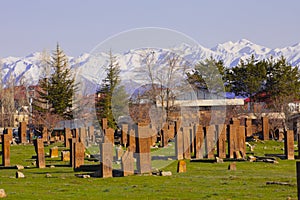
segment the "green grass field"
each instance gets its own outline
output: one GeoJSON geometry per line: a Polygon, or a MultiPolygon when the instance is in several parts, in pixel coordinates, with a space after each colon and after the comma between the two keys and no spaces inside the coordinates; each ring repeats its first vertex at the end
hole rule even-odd
{"type": "MultiPolygon", "coordinates": [[[[74,172],[72,168],[64,166],[68,163],[61,162],[59,158],[54,159],[46,158],[46,165],[55,165],[55,168],[36,169],[32,164],[35,154],[34,147],[30,145],[16,145],[11,147],[11,165],[21,164],[21,165],[30,167],[20,170],[27,176],[23,179],[15,179],[16,169],[0,169],[0,188],[6,189],[7,199],[84,199],[88,200],[93,199],[286,199],[289,197],[297,200],[296,172],[296,161],[280,160],[278,164],[274,164],[261,162],[236,162],[237,171],[229,171],[227,168],[230,162],[219,163],[197,162],[193,162],[187,161],[187,173],[176,173],[177,161],[167,160],[154,160],[152,165],[165,171],[171,171],[173,175],[167,177],[143,175],[137,175],[126,177],[104,178],[91,178],[85,179],[76,177],[75,174],[85,173],[87,172],[74,172]],[[266,185],[267,181],[289,182],[293,186],[277,185],[266,185]],[[46,173],[50,173],[53,177],[47,178],[46,173]]],[[[283,142],[269,141],[265,143],[256,143],[254,155],[262,156],[265,154],[282,154],[283,142]]],[[[167,148],[152,151],[152,155],[158,157],[171,156],[173,145],[167,148]]],[[[99,163],[91,162],[86,160],[86,164],[97,164],[99,163]]],[[[45,152],[48,153],[51,146],[45,148],[45,152]]]]}

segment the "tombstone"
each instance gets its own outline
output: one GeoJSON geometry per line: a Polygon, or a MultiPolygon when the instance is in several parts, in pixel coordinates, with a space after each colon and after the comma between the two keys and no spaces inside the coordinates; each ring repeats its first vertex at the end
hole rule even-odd
{"type": "Polygon", "coordinates": [[[296,164],[297,180],[297,187],[298,199],[300,199],[300,161],[297,161],[296,164]]]}
{"type": "Polygon", "coordinates": [[[106,128],[108,129],[104,129],[104,138],[105,136],[104,141],[105,143],[109,143],[108,142],[113,144],[114,146],[114,129],[110,128],[106,128]]]}
{"type": "Polygon", "coordinates": [[[235,171],[236,171],[236,162],[233,162],[229,164],[228,169],[228,170],[235,171]]]}
{"type": "Polygon", "coordinates": [[[203,126],[201,125],[195,125],[196,127],[194,145],[195,158],[198,159],[202,159],[203,157],[202,146],[204,142],[204,137],[203,126]]]}
{"type": "Polygon", "coordinates": [[[66,148],[70,148],[70,146],[69,139],[72,138],[72,134],[70,128],[64,128],[65,137],[64,138],[64,145],[66,148]]]}
{"type": "Polygon", "coordinates": [[[70,160],[70,151],[61,151],[61,161],[69,162],[70,160]]]}
{"type": "Polygon", "coordinates": [[[112,177],[112,169],[113,151],[113,147],[112,143],[108,142],[110,143],[101,143],[100,146],[100,171],[101,175],[100,176],[104,178],[108,177],[112,177]]]}
{"type": "Polygon", "coordinates": [[[75,160],[75,149],[74,149],[76,141],[76,138],[71,138],[69,139],[70,149],[70,166],[73,168],[75,168],[75,164],[74,166],[75,160]]]}
{"type": "Polygon", "coordinates": [[[136,152],[136,143],[135,139],[136,140],[135,136],[135,132],[132,128],[129,132],[128,139],[128,150],[132,152],[136,152]]]}
{"type": "Polygon", "coordinates": [[[80,138],[79,134],[79,130],[76,128],[71,130],[72,136],[74,139],[75,137],[75,141],[78,142],[79,142],[79,136],[80,138]]]}
{"type": "Polygon", "coordinates": [[[55,158],[59,157],[58,148],[57,146],[50,148],[50,156],[51,158],[55,158]]]}
{"type": "Polygon", "coordinates": [[[163,129],[159,132],[161,132],[161,141],[160,146],[162,147],[166,147],[168,144],[168,129],[163,129]]]}
{"type": "Polygon", "coordinates": [[[26,130],[27,132],[27,123],[23,121],[24,122],[20,122],[19,127],[19,135],[20,143],[25,144],[23,143],[27,143],[27,137],[26,132],[27,134],[26,130]]]}
{"type": "Polygon", "coordinates": [[[239,149],[238,149],[240,152],[242,157],[245,158],[246,154],[246,143],[245,128],[244,126],[239,126],[238,129],[239,129],[238,134],[238,145],[239,149]]]}
{"type": "Polygon", "coordinates": [[[7,134],[8,136],[8,140],[9,138],[10,144],[13,140],[13,132],[12,128],[6,128],[4,132],[4,134],[7,134]]]}
{"type": "Polygon", "coordinates": [[[122,124],[121,129],[121,144],[125,146],[126,147],[127,146],[127,142],[128,128],[128,124],[122,124]]]}
{"type": "Polygon", "coordinates": [[[124,152],[123,148],[121,147],[123,146],[120,146],[116,147],[116,160],[121,160],[122,155],[123,157],[124,152]]]}
{"type": "Polygon", "coordinates": [[[236,150],[237,140],[236,142],[237,129],[235,125],[233,124],[231,124],[227,126],[228,136],[228,146],[229,158],[234,158],[234,153],[236,150]]]}
{"type": "Polygon", "coordinates": [[[175,139],[175,152],[177,160],[179,160],[183,159],[183,153],[184,151],[183,146],[184,148],[183,143],[183,133],[182,129],[178,131],[176,136],[175,139]]]}
{"type": "Polygon", "coordinates": [[[102,118],[101,123],[102,121],[101,125],[103,130],[107,129],[108,127],[108,123],[107,118],[102,118]]]}
{"type": "Polygon", "coordinates": [[[84,155],[85,149],[84,144],[81,142],[75,142],[74,145],[74,169],[78,169],[81,165],[84,165],[84,157],[85,153],[84,155]]]}
{"type": "Polygon", "coordinates": [[[37,154],[37,159],[36,164],[38,168],[43,168],[47,167],[45,165],[45,159],[44,146],[44,142],[42,138],[36,138],[38,139],[34,140],[35,150],[37,154]]]}
{"type": "Polygon", "coordinates": [[[248,137],[252,136],[253,132],[252,134],[252,119],[248,118],[245,118],[245,127],[246,131],[245,129],[246,133],[247,138],[248,137]]]}
{"type": "Polygon", "coordinates": [[[191,130],[190,127],[184,127],[182,128],[183,134],[183,155],[184,159],[191,159],[191,148],[190,150],[191,145],[190,138],[190,134],[191,130]]]}
{"type": "Polygon", "coordinates": [[[285,138],[284,143],[285,155],[288,160],[294,160],[294,134],[293,130],[288,130],[286,131],[285,132],[285,138]]]}
{"type": "Polygon", "coordinates": [[[136,133],[136,141],[137,161],[137,169],[138,173],[142,174],[143,173],[150,173],[151,171],[151,156],[150,152],[151,140],[151,131],[149,127],[139,123],[137,126],[136,133]]]}
{"type": "Polygon", "coordinates": [[[187,163],[183,160],[181,160],[178,162],[177,171],[179,173],[183,173],[187,171],[186,164],[187,163]]]}
{"type": "Polygon", "coordinates": [[[168,128],[169,132],[168,131],[169,135],[168,134],[169,138],[169,139],[173,139],[175,136],[175,125],[171,124],[170,124],[168,128]]]}
{"type": "Polygon", "coordinates": [[[89,126],[88,128],[89,138],[90,140],[94,145],[95,141],[95,135],[94,126],[89,126]]]}
{"type": "Polygon", "coordinates": [[[262,117],[262,132],[263,140],[269,140],[269,119],[266,117],[262,117]]]}
{"type": "Polygon", "coordinates": [[[47,127],[44,126],[42,130],[42,138],[44,142],[49,142],[47,141],[51,139],[49,138],[48,137],[48,132],[47,127]]]}
{"type": "Polygon", "coordinates": [[[237,126],[241,125],[240,124],[240,120],[236,118],[231,118],[230,123],[231,124],[237,126]]]}
{"type": "Polygon", "coordinates": [[[226,158],[226,125],[224,124],[220,125],[218,125],[217,128],[218,137],[217,146],[217,154],[218,156],[216,157],[222,158],[220,159],[226,158]]]}
{"type": "Polygon", "coordinates": [[[1,136],[2,140],[2,165],[5,166],[10,166],[10,135],[6,134],[2,134],[1,136]]]}
{"type": "Polygon", "coordinates": [[[80,138],[79,136],[79,141],[83,143],[85,146],[86,142],[87,134],[85,127],[80,127],[79,130],[79,134],[80,138]]]}
{"type": "Polygon", "coordinates": [[[134,163],[133,152],[127,151],[123,154],[123,155],[121,159],[121,169],[122,167],[123,176],[133,175],[134,173],[134,163]]]}
{"type": "Polygon", "coordinates": [[[214,139],[215,137],[215,126],[213,125],[209,126],[206,126],[205,129],[205,137],[206,141],[205,145],[206,143],[205,150],[206,148],[207,158],[210,159],[215,159],[214,153],[215,147],[214,139]]]}

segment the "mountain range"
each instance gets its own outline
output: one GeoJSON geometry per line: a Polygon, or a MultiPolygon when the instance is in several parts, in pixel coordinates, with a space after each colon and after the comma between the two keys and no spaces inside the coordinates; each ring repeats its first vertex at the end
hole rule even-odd
{"type": "MultiPolygon", "coordinates": [[[[300,62],[300,43],[290,46],[282,48],[277,48],[273,49],[259,45],[245,39],[242,39],[235,42],[230,41],[217,45],[214,47],[209,49],[202,46],[191,46],[186,44],[182,44],[171,49],[178,53],[185,60],[189,61],[191,67],[198,62],[211,57],[215,58],[217,60],[223,60],[226,67],[232,67],[237,65],[241,59],[247,59],[253,54],[257,60],[270,58],[271,56],[275,59],[284,56],[287,60],[287,62],[293,66],[298,66],[300,62]]],[[[24,57],[7,57],[1,59],[2,66],[2,73],[3,81],[7,82],[10,77],[14,77],[16,84],[23,82],[29,85],[37,84],[38,80],[42,73],[42,61],[43,53],[37,52],[24,57]]],[[[97,84],[99,84],[103,78],[104,72],[98,69],[108,64],[108,56],[107,52],[100,52],[96,55],[103,58],[91,64],[91,54],[85,53],[77,57],[73,57],[69,56],[69,65],[77,75],[80,74],[80,80],[84,82],[85,85],[89,85],[94,90],[97,84]]],[[[142,48],[137,50],[130,50],[121,54],[116,54],[121,71],[121,78],[124,83],[135,80],[134,73],[138,67],[142,67],[141,60],[142,48]]],[[[164,58],[169,51],[164,49],[154,49],[155,57],[156,62],[163,66],[167,64],[167,62],[164,58]]]]}

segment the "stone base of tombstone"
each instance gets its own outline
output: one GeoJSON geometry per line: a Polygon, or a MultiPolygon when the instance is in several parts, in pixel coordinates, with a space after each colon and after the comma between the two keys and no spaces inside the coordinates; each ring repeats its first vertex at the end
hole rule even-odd
{"type": "Polygon", "coordinates": [[[70,151],[61,151],[61,160],[64,161],[70,161],[70,151]]]}

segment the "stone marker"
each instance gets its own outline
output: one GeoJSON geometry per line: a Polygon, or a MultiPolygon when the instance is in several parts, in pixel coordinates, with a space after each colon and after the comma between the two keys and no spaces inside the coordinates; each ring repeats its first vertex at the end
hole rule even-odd
{"type": "Polygon", "coordinates": [[[121,144],[125,146],[126,148],[128,141],[127,142],[128,129],[128,124],[122,124],[121,127],[121,144]]]}
{"type": "Polygon", "coordinates": [[[1,136],[2,140],[2,165],[5,166],[10,166],[10,135],[6,134],[2,134],[1,136]]]}
{"type": "Polygon", "coordinates": [[[80,138],[79,136],[79,141],[83,143],[85,146],[86,142],[87,134],[85,127],[80,127],[79,130],[79,134],[80,138]]]}
{"type": "Polygon", "coordinates": [[[123,175],[124,176],[133,175],[134,173],[134,163],[133,152],[127,151],[123,154],[123,155],[121,159],[121,164],[123,175]]]}
{"type": "Polygon", "coordinates": [[[104,178],[108,177],[112,177],[112,169],[113,151],[113,147],[112,143],[101,143],[100,146],[100,176],[104,178]]]}
{"type": "Polygon", "coordinates": [[[20,122],[19,127],[19,135],[20,143],[25,144],[23,143],[27,143],[26,131],[27,127],[27,123],[25,122],[20,122]]]}
{"type": "Polygon", "coordinates": [[[136,152],[136,143],[135,132],[132,128],[129,132],[128,139],[128,143],[129,147],[128,150],[132,152],[136,152]]]}
{"type": "Polygon", "coordinates": [[[183,151],[184,153],[183,144],[183,132],[181,128],[180,131],[179,129],[175,138],[175,153],[177,160],[182,160],[183,158],[183,151]]]}
{"type": "Polygon", "coordinates": [[[215,145],[214,141],[215,135],[215,126],[213,125],[209,126],[207,126],[205,127],[206,141],[206,148],[207,158],[210,159],[215,159],[214,155],[215,145]]]}
{"type": "Polygon", "coordinates": [[[94,145],[95,141],[95,133],[94,126],[89,126],[88,128],[89,138],[90,140],[94,145]]]}
{"type": "Polygon", "coordinates": [[[262,132],[263,140],[269,140],[269,119],[266,117],[262,117],[262,132]]]}
{"type": "Polygon", "coordinates": [[[229,164],[228,169],[228,170],[235,171],[236,171],[236,162],[233,162],[229,164]]]}
{"type": "Polygon", "coordinates": [[[122,146],[119,146],[117,147],[116,148],[116,158],[117,160],[121,160],[122,155],[123,157],[124,151],[123,149],[122,146]]]}
{"type": "Polygon", "coordinates": [[[234,152],[236,149],[236,142],[237,144],[236,137],[236,129],[237,129],[235,125],[233,124],[231,124],[227,126],[227,129],[229,133],[228,134],[228,146],[229,158],[234,158],[234,152]]]}
{"type": "Polygon", "coordinates": [[[74,145],[74,169],[76,169],[80,168],[81,165],[84,165],[84,158],[85,148],[83,143],[81,142],[75,142],[74,145]]]}
{"type": "Polygon", "coordinates": [[[59,153],[58,148],[57,146],[50,148],[50,156],[51,158],[55,158],[59,157],[59,155],[58,151],[59,153]]]}
{"type": "Polygon", "coordinates": [[[25,178],[25,176],[22,172],[18,171],[16,173],[16,178],[25,178]]]}
{"type": "Polygon", "coordinates": [[[246,131],[245,129],[246,133],[247,138],[248,137],[252,136],[252,119],[248,118],[245,118],[245,127],[246,131]]]}
{"type": "Polygon", "coordinates": [[[224,124],[220,125],[218,125],[217,128],[218,137],[217,146],[217,156],[222,159],[225,158],[226,158],[226,125],[224,124]]]}
{"type": "Polygon", "coordinates": [[[136,141],[137,161],[137,169],[138,173],[142,174],[143,173],[150,173],[151,171],[151,156],[150,152],[151,140],[151,136],[150,129],[149,127],[139,123],[137,126],[136,133],[136,141]]]}
{"type": "Polygon", "coordinates": [[[191,128],[189,127],[184,127],[182,128],[183,134],[183,155],[184,159],[191,159],[191,141],[190,136],[191,128]]]}
{"type": "Polygon", "coordinates": [[[72,136],[72,138],[75,138],[75,142],[79,142],[79,137],[80,137],[79,133],[79,129],[77,128],[71,130],[72,136]]]}
{"type": "Polygon", "coordinates": [[[70,161],[70,151],[61,151],[61,161],[70,161]]]}
{"type": "Polygon", "coordinates": [[[70,128],[65,128],[64,131],[65,135],[64,140],[64,144],[66,148],[70,148],[70,146],[69,139],[72,138],[72,134],[70,128]]]}
{"type": "Polygon", "coordinates": [[[110,128],[106,128],[108,129],[104,129],[104,136],[105,136],[104,141],[105,143],[109,143],[108,142],[113,144],[114,146],[114,129],[110,128]]]}
{"type": "Polygon", "coordinates": [[[285,138],[284,143],[285,151],[285,155],[288,160],[294,160],[294,134],[293,130],[289,130],[285,131],[285,138]]]}
{"type": "Polygon", "coordinates": [[[242,158],[245,158],[246,156],[246,143],[245,128],[244,126],[239,126],[238,129],[239,129],[238,134],[238,145],[239,149],[238,150],[240,151],[242,158]]]}
{"type": "Polygon", "coordinates": [[[7,134],[10,142],[11,144],[13,140],[13,132],[12,128],[6,128],[4,132],[4,134],[7,134]]]}
{"type": "Polygon", "coordinates": [[[178,173],[182,173],[187,171],[186,164],[187,163],[183,160],[181,160],[178,162],[177,171],[178,173]]]}
{"type": "Polygon", "coordinates": [[[198,159],[202,159],[203,157],[202,147],[204,142],[204,137],[203,126],[201,125],[197,125],[196,127],[194,145],[195,158],[198,159]]]}
{"type": "Polygon", "coordinates": [[[45,168],[45,160],[44,147],[44,143],[42,138],[36,138],[38,139],[34,140],[35,148],[35,150],[37,154],[37,161],[36,163],[38,168],[45,168]]]}
{"type": "Polygon", "coordinates": [[[168,141],[169,137],[168,139],[169,133],[168,129],[162,129],[161,132],[161,144],[160,142],[161,147],[165,147],[168,145],[168,141]]]}
{"type": "Polygon", "coordinates": [[[74,164],[75,160],[74,162],[75,158],[75,151],[74,147],[76,142],[76,138],[71,138],[69,139],[70,149],[70,166],[74,168],[75,165],[74,164]]]}

